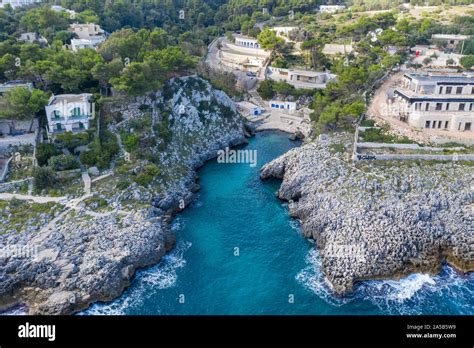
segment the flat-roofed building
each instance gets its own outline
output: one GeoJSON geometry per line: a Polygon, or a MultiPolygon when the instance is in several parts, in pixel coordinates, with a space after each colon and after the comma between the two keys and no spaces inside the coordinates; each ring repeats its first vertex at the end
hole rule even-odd
{"type": "Polygon", "coordinates": [[[9,81],[2,84],[0,84],[0,94],[2,94],[16,88],[26,88],[30,90],[30,92],[33,88],[33,84],[30,82],[26,82],[18,80],[11,80],[13,81],[9,81]]]}
{"type": "Polygon", "coordinates": [[[268,101],[270,109],[273,109],[286,112],[291,114],[295,112],[297,108],[296,102],[283,101],[279,100],[272,100],[268,101]]]}
{"type": "Polygon", "coordinates": [[[94,49],[106,40],[107,36],[105,31],[98,25],[92,23],[82,24],[76,24],[71,24],[68,30],[69,31],[77,35],[78,39],[71,39],[71,49],[75,52],[81,49],[88,48],[94,49]]]}
{"type": "Polygon", "coordinates": [[[471,35],[466,35],[446,34],[433,34],[432,36],[432,40],[435,41],[442,41],[447,42],[447,47],[450,48],[455,48],[458,44],[471,39],[471,35]]]}
{"type": "Polygon", "coordinates": [[[28,32],[26,33],[22,33],[18,39],[18,41],[26,42],[31,43],[36,43],[40,45],[41,46],[46,46],[48,42],[47,39],[42,36],[38,33],[36,32],[28,32]]]}
{"type": "Polygon", "coordinates": [[[85,39],[72,39],[70,49],[75,52],[79,51],[79,50],[88,48],[90,49],[94,49],[104,40],[100,41],[96,41],[85,39]]]}
{"type": "Polygon", "coordinates": [[[235,42],[234,40],[235,45],[242,47],[249,48],[254,48],[258,49],[260,48],[260,44],[258,42],[256,38],[251,37],[238,34],[233,34],[234,38],[235,42]]]}
{"type": "Polygon", "coordinates": [[[237,103],[237,109],[245,116],[250,116],[254,117],[259,116],[261,115],[263,111],[261,107],[252,103],[246,101],[242,101],[237,103]]]}
{"type": "Polygon", "coordinates": [[[67,94],[52,96],[45,108],[48,122],[48,131],[50,135],[60,134],[67,131],[76,132],[81,132],[89,129],[90,122],[95,116],[92,100],[92,94],[85,94],[67,94]]]}
{"type": "Polygon", "coordinates": [[[403,78],[400,86],[394,90],[394,104],[397,108],[392,108],[393,112],[398,113],[399,118],[416,128],[425,129],[431,129],[446,130],[454,132],[471,131],[474,129],[474,76],[470,75],[441,75],[406,73],[403,78]]]}
{"type": "Polygon", "coordinates": [[[69,31],[77,35],[79,39],[90,39],[99,36],[105,36],[105,32],[99,25],[92,23],[88,23],[84,24],[74,23],[69,26],[68,31],[69,31]]]}
{"type": "Polygon", "coordinates": [[[319,72],[308,70],[292,69],[288,69],[273,67],[269,66],[267,73],[268,78],[273,79],[271,80],[282,82],[286,82],[298,89],[321,89],[326,87],[327,82],[335,78],[335,75],[330,74],[326,72],[319,72]]]}

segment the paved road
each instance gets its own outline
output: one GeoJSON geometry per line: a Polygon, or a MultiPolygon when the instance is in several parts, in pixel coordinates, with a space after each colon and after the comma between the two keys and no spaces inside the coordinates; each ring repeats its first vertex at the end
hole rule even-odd
{"type": "MultiPolygon", "coordinates": [[[[212,69],[217,70],[221,70],[233,73],[236,77],[237,81],[237,85],[242,86],[247,86],[251,84],[250,81],[256,78],[247,76],[247,72],[231,68],[223,64],[220,59],[219,54],[219,50],[217,47],[219,44],[225,46],[227,41],[225,37],[221,37],[216,39],[209,45],[208,49],[208,53],[206,57],[206,62],[212,69]]],[[[260,78],[260,73],[259,75],[256,79],[260,78]]],[[[254,84],[253,88],[254,87],[258,84],[254,84]]]]}

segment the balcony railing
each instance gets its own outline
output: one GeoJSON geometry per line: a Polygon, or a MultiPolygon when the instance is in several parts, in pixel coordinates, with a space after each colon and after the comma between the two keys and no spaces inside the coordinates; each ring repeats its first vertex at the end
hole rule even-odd
{"type": "Polygon", "coordinates": [[[93,116],[91,115],[71,115],[67,117],[69,118],[67,119],[76,120],[87,120],[93,116]]]}

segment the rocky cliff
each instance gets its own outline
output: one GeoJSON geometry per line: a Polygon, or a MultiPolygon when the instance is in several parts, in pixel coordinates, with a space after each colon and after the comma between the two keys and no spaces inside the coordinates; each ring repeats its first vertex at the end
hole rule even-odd
{"type": "Polygon", "coordinates": [[[112,120],[108,127],[119,136],[136,136],[138,145],[131,154],[122,148],[122,158],[117,159],[114,174],[93,185],[94,195],[75,197],[57,206],[54,214],[42,214],[40,225],[17,232],[4,230],[0,237],[0,309],[7,309],[17,305],[25,306],[29,314],[69,314],[84,308],[94,301],[106,301],[118,296],[128,284],[136,269],[157,263],[167,250],[174,245],[174,237],[168,227],[171,214],[188,204],[197,188],[195,170],[207,160],[217,155],[217,150],[244,142],[243,121],[228,96],[212,88],[208,82],[195,77],[172,79],[164,88],[163,92],[129,101],[114,104],[109,110],[112,120]],[[120,120],[114,120],[114,115],[119,116],[120,120]]]}
{"type": "Polygon", "coordinates": [[[345,149],[351,149],[351,140],[349,135],[339,135],[327,137],[293,150],[261,168],[261,179],[273,177],[284,179],[277,194],[280,198],[289,201],[290,214],[301,220],[304,235],[315,240],[325,274],[336,294],[345,294],[352,291],[354,282],[366,279],[397,278],[413,272],[437,273],[442,262],[448,262],[459,270],[465,272],[474,270],[473,249],[474,245],[473,218],[474,193],[472,189],[474,174],[473,167],[459,163],[399,162],[382,162],[378,163],[360,162],[356,165],[348,161],[345,149]]]}

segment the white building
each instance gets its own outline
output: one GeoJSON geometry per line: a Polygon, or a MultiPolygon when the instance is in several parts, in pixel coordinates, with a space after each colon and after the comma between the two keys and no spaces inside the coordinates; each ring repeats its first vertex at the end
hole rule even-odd
{"type": "Polygon", "coordinates": [[[259,116],[262,114],[262,108],[257,105],[254,104],[246,101],[242,101],[242,102],[237,103],[237,109],[245,116],[250,116],[254,117],[259,116]]]}
{"type": "Polygon", "coordinates": [[[78,14],[73,10],[67,9],[61,6],[57,5],[53,5],[52,7],[51,5],[51,10],[55,11],[56,12],[67,12],[70,16],[70,18],[76,18],[74,17],[78,14]]]}
{"type": "Polygon", "coordinates": [[[258,49],[260,48],[260,44],[258,42],[256,38],[246,36],[238,34],[234,34],[235,44],[236,45],[241,47],[258,49]]]}
{"type": "Polygon", "coordinates": [[[296,110],[296,102],[292,102],[275,100],[268,101],[270,109],[272,109],[282,111],[289,113],[294,113],[296,110]]]}
{"type": "Polygon", "coordinates": [[[267,71],[267,75],[269,79],[279,82],[286,82],[298,89],[321,89],[325,88],[327,83],[336,76],[325,72],[317,72],[308,70],[288,69],[272,67],[270,66],[267,71]]]}
{"type": "Polygon", "coordinates": [[[30,5],[41,2],[41,0],[0,0],[0,8],[3,8],[7,5],[9,5],[13,8],[17,8],[17,7],[30,5]]]}
{"type": "Polygon", "coordinates": [[[430,129],[445,130],[454,132],[469,131],[474,130],[473,124],[474,120],[474,76],[470,75],[432,75],[408,73],[404,75],[401,86],[394,91],[395,100],[392,106],[392,113],[397,113],[400,119],[417,128],[424,129],[430,129]]]}
{"type": "Polygon", "coordinates": [[[71,41],[71,45],[70,47],[72,51],[76,52],[79,50],[87,48],[94,49],[101,43],[99,41],[98,43],[91,40],[83,39],[72,39],[71,41]]]}
{"type": "Polygon", "coordinates": [[[299,28],[295,26],[281,26],[277,27],[273,27],[272,30],[275,31],[278,37],[287,38],[291,32],[299,30],[299,28]]]}
{"type": "Polygon", "coordinates": [[[345,9],[346,8],[345,5],[321,5],[319,9],[320,9],[320,13],[325,13],[332,14],[345,9]]]}
{"type": "Polygon", "coordinates": [[[261,49],[256,39],[245,36],[234,34],[235,39],[233,43],[225,39],[220,40],[221,46],[218,51],[217,57],[222,65],[228,68],[246,71],[257,72],[263,67],[265,62],[270,55],[271,52],[261,49]]]}
{"type": "Polygon", "coordinates": [[[71,49],[76,52],[81,49],[86,48],[90,48],[94,49],[106,40],[106,32],[98,25],[92,23],[84,24],[71,24],[68,30],[69,31],[77,35],[78,39],[71,39],[71,49]]]}
{"type": "Polygon", "coordinates": [[[64,95],[57,95],[51,97],[46,108],[46,112],[48,123],[48,131],[50,135],[59,134],[66,131],[79,132],[89,129],[90,120],[94,118],[95,114],[92,101],[92,94],[66,94],[64,95]]]}
{"type": "Polygon", "coordinates": [[[30,92],[33,88],[33,84],[30,82],[26,82],[18,80],[12,80],[14,81],[9,81],[2,84],[0,84],[0,94],[6,93],[7,92],[16,88],[26,88],[30,90],[30,92]]]}

